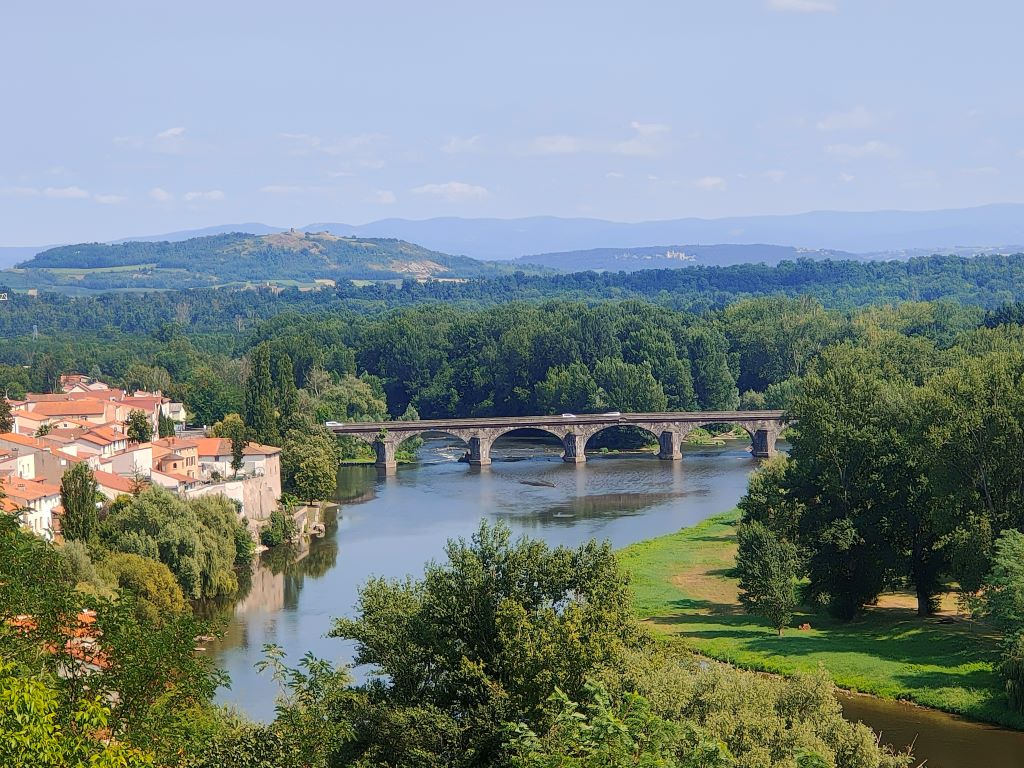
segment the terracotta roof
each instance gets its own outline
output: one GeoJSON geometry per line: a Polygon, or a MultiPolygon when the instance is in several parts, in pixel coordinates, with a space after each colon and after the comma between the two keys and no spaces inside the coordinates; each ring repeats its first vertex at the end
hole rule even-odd
{"type": "Polygon", "coordinates": [[[135,484],[133,480],[111,473],[103,471],[95,471],[94,475],[99,486],[125,493],[132,493],[135,489],[135,484]]]}
{"type": "Polygon", "coordinates": [[[0,442],[7,442],[33,448],[40,448],[42,447],[38,439],[14,433],[0,433],[0,442]]]}
{"type": "Polygon", "coordinates": [[[184,461],[184,457],[176,453],[170,452],[161,456],[160,459],[161,462],[166,461],[184,461]]]}
{"type": "Polygon", "coordinates": [[[60,487],[33,480],[23,479],[13,479],[8,481],[0,481],[0,486],[8,497],[15,500],[23,500],[27,502],[46,497],[60,494],[60,487]]]}
{"type": "MultiPolygon", "coordinates": [[[[226,438],[201,438],[196,441],[199,445],[199,455],[205,457],[231,456],[231,441],[226,438]]],[[[281,448],[251,442],[246,445],[243,453],[245,456],[272,455],[280,453],[281,448]]]]}
{"type": "Polygon", "coordinates": [[[181,449],[190,449],[198,447],[198,441],[185,439],[176,437],[159,438],[153,441],[154,444],[174,450],[181,449]]]}
{"type": "Polygon", "coordinates": [[[42,422],[47,420],[51,417],[45,415],[39,414],[26,410],[12,410],[12,416],[21,419],[42,422]]]}
{"type": "Polygon", "coordinates": [[[102,401],[87,400],[56,402],[38,402],[32,412],[53,416],[75,416],[104,414],[106,404],[102,401]]]}

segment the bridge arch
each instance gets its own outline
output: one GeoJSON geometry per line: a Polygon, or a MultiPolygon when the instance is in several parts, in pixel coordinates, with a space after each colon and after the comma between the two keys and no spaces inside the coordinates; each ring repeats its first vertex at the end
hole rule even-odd
{"type": "Polygon", "coordinates": [[[654,442],[661,443],[664,430],[658,430],[658,427],[653,425],[633,424],[608,424],[597,428],[590,431],[586,437],[584,443],[584,450],[586,450],[592,439],[601,434],[613,429],[635,429],[645,433],[653,438],[654,442]]]}

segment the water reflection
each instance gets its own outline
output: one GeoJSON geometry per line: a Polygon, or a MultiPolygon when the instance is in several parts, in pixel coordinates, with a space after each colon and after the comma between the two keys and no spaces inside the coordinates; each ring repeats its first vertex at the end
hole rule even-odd
{"type": "Polygon", "coordinates": [[[271,718],[275,689],[271,681],[257,675],[254,669],[264,643],[279,643],[294,663],[306,650],[335,661],[348,662],[351,650],[342,642],[326,638],[332,617],[349,613],[356,601],[358,587],[371,576],[401,577],[421,573],[425,562],[441,555],[447,539],[471,534],[482,517],[505,520],[516,533],[528,533],[552,543],[574,546],[591,538],[607,539],[616,547],[676,530],[734,506],[744,490],[748,474],[756,465],[742,443],[713,448],[689,448],[682,462],[662,462],[651,454],[626,455],[598,454],[584,465],[569,465],[560,460],[560,446],[505,438],[492,454],[494,464],[477,469],[455,461],[465,448],[450,440],[430,440],[421,448],[421,461],[385,477],[369,466],[343,467],[338,475],[337,513],[327,515],[327,536],[311,542],[307,550],[286,548],[261,556],[248,594],[225,612],[230,616],[224,640],[214,649],[219,662],[231,675],[232,689],[221,693],[222,700],[237,704],[254,717],[271,718]]]}

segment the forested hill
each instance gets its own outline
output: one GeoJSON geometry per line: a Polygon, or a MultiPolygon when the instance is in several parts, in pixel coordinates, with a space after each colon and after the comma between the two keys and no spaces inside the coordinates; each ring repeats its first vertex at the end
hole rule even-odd
{"type": "Polygon", "coordinates": [[[365,239],[293,230],[259,236],[241,233],[220,234],[174,242],[131,241],[117,244],[81,244],[50,248],[0,276],[0,281],[16,288],[50,289],[55,291],[190,288],[270,283],[282,284],[312,284],[318,280],[453,279],[491,276],[510,271],[511,267],[493,265],[462,256],[451,256],[400,240],[379,238],[365,239]]]}
{"type": "MultiPolygon", "coordinates": [[[[0,303],[0,338],[13,339],[37,329],[40,333],[121,332],[153,334],[174,323],[194,333],[234,333],[259,321],[283,313],[349,313],[369,316],[402,307],[436,303],[483,309],[510,302],[579,301],[589,303],[605,300],[639,299],[674,309],[698,313],[719,309],[739,299],[765,295],[805,296],[817,299],[826,307],[844,309],[873,304],[946,300],[989,310],[1024,300],[1024,254],[974,257],[934,256],[902,262],[819,261],[804,259],[775,266],[747,265],[610,273],[588,272],[564,275],[528,275],[517,273],[459,283],[405,281],[400,284],[378,283],[359,285],[347,281],[312,291],[289,289],[160,291],[137,297],[113,292],[74,298],[44,291],[36,298],[10,292],[8,301],[0,303]]],[[[0,271],[0,293],[15,287],[5,282],[12,273],[0,271]]]]}

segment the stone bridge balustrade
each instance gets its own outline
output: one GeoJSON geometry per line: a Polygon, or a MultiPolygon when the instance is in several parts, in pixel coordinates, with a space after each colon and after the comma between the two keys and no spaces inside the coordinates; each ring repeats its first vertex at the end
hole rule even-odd
{"type": "Polygon", "coordinates": [[[397,447],[405,439],[427,432],[439,432],[461,439],[467,444],[470,465],[485,466],[491,463],[490,451],[495,441],[509,432],[525,429],[541,430],[557,437],[563,444],[563,460],[572,463],[586,462],[585,447],[594,435],[610,427],[633,426],[649,431],[659,441],[659,458],[666,460],[680,460],[682,442],[691,431],[704,425],[722,423],[741,426],[752,437],[751,454],[757,457],[767,457],[775,454],[775,443],[786,422],[782,411],[727,411],[715,412],[588,414],[573,416],[547,416],[354,423],[331,426],[334,434],[355,436],[374,447],[377,467],[390,471],[395,469],[397,447]]]}

